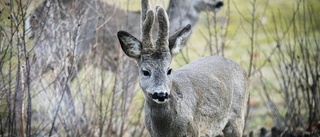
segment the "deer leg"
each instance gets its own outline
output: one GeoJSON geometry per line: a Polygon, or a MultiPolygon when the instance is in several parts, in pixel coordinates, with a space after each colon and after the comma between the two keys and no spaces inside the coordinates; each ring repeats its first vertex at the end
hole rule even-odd
{"type": "Polygon", "coordinates": [[[224,136],[227,137],[242,137],[242,133],[244,124],[244,122],[241,118],[237,118],[235,119],[230,119],[227,124],[223,130],[224,136]]]}

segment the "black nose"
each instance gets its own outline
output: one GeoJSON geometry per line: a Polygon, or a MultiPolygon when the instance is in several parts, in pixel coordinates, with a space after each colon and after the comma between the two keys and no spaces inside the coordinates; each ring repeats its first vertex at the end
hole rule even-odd
{"type": "Polygon", "coordinates": [[[153,99],[158,99],[160,101],[165,101],[163,100],[168,99],[168,93],[165,93],[161,92],[159,93],[154,93],[152,96],[153,99]]]}
{"type": "Polygon", "coordinates": [[[219,8],[223,6],[225,4],[221,1],[218,1],[216,4],[216,8],[219,8]]]}

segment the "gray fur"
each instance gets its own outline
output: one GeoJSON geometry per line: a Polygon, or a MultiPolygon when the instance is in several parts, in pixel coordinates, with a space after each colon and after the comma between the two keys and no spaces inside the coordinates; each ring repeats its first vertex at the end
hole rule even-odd
{"type": "MultiPolygon", "coordinates": [[[[183,41],[190,32],[190,26],[187,25],[184,29],[179,30],[168,38],[168,34],[159,38],[153,47],[154,49],[147,53],[141,52],[140,56],[131,56],[129,51],[124,51],[128,56],[134,58],[137,62],[140,69],[140,85],[143,91],[146,102],[145,105],[145,124],[152,137],[186,137],[215,136],[241,137],[245,122],[245,116],[247,108],[247,104],[249,95],[248,88],[248,79],[246,73],[241,66],[230,60],[223,57],[204,57],[177,70],[169,73],[171,69],[172,51],[162,51],[158,46],[165,46],[170,50],[181,46],[179,41],[183,41]],[[162,100],[153,96],[161,93],[165,93],[169,95],[166,99],[162,100]],[[169,40],[173,41],[173,45],[169,47],[169,43],[163,42],[169,40]]],[[[134,37],[131,35],[126,35],[125,31],[119,31],[118,36],[122,49],[139,49],[131,47],[134,46],[143,48],[147,47],[144,42],[134,38],[127,39],[126,37],[134,37]]],[[[159,26],[167,26],[163,24],[167,18],[158,17],[167,13],[162,13],[160,6],[157,10],[158,21],[159,26]]],[[[142,0],[142,5],[147,3],[147,0],[142,0]]],[[[166,28],[158,27],[166,31],[169,26],[166,28]]],[[[145,8],[141,11],[147,11],[145,8]]]]}

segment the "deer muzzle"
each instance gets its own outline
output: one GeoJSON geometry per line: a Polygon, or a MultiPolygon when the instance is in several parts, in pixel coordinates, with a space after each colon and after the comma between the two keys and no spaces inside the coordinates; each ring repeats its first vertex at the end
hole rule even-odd
{"type": "Polygon", "coordinates": [[[161,92],[159,93],[156,92],[152,94],[152,99],[156,100],[160,102],[164,102],[165,100],[169,98],[169,97],[168,93],[161,92]]]}

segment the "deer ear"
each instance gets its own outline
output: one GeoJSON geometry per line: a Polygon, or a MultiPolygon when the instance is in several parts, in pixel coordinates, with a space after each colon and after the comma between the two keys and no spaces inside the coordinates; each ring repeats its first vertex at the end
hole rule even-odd
{"type": "Polygon", "coordinates": [[[122,49],[126,55],[132,58],[137,59],[140,57],[141,53],[141,49],[142,45],[140,41],[136,38],[127,32],[125,31],[119,31],[117,34],[117,36],[118,38],[122,49]]]}
{"type": "Polygon", "coordinates": [[[172,55],[179,53],[179,52],[185,45],[188,37],[191,31],[191,25],[189,24],[187,25],[183,28],[177,31],[169,37],[169,47],[171,54],[174,54],[172,55]]]}

